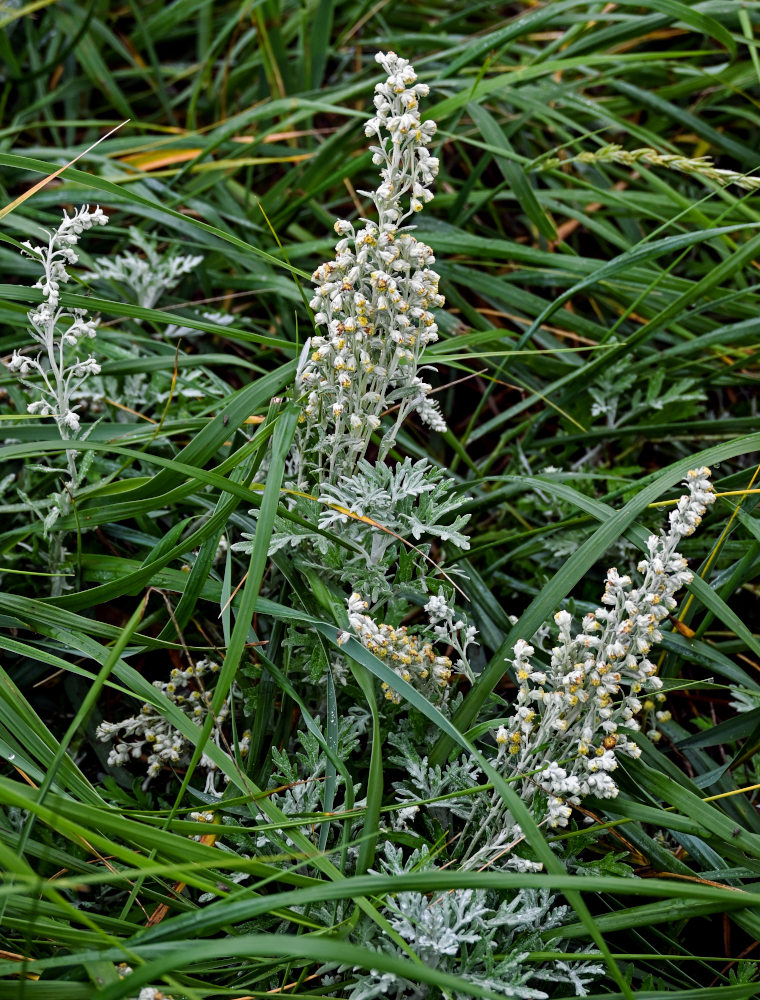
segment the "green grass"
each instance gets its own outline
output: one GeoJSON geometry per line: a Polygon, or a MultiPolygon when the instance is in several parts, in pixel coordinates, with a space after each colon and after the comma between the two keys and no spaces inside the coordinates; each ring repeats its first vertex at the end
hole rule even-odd
{"type": "Polygon", "coordinates": [[[70,512],[50,529],[70,550],[64,594],[50,598],[47,532],[32,507],[61,482],[38,467],[59,462],[67,449],[52,422],[28,417],[24,393],[6,369],[0,374],[3,490],[0,494],[0,757],[0,1000],[117,1000],[153,984],[172,997],[347,996],[356,965],[422,982],[419,996],[503,996],[424,965],[388,923],[388,903],[402,890],[433,894],[478,886],[506,898],[519,887],[548,888],[572,909],[527,961],[556,967],[555,941],[604,955],[607,970],[590,985],[591,996],[723,1000],[757,996],[760,709],[736,713],[731,687],[760,696],[758,479],[758,193],[693,170],[573,159],[610,145],[713,159],[723,170],[752,175],[758,168],[760,76],[754,5],[656,0],[611,5],[565,0],[536,4],[264,2],[61,2],[0,6],[0,205],[0,354],[27,343],[26,311],[40,301],[35,266],[17,247],[57,223],[62,206],[101,203],[111,224],[83,238],[80,267],[128,247],[130,225],[204,261],[153,309],[139,306],[118,283],[69,283],[62,300],[102,316],[94,348],[110,387],[88,437],[67,445],[92,466],[70,512]],[[378,75],[373,53],[390,47],[410,59],[431,90],[424,116],[438,121],[436,198],[420,217],[418,235],[433,247],[447,302],[438,343],[428,350],[449,432],[434,435],[414,419],[405,425],[392,458],[424,457],[453,476],[467,497],[471,549],[448,558],[479,634],[478,675],[449,719],[354,640],[342,648],[351,661],[347,684],[313,683],[295,668],[293,636],[313,636],[315,676],[347,624],[342,596],[286,549],[267,557],[275,520],[290,509],[282,488],[298,412],[289,393],[301,344],[311,334],[310,274],[333,250],[332,221],[364,214],[374,177],[362,130],[378,75]],[[514,785],[489,764],[494,720],[507,715],[512,690],[504,658],[562,605],[582,614],[596,606],[607,566],[625,561],[660,526],[685,471],[711,464],[720,499],[684,551],[696,575],[659,652],[671,718],[620,778],[618,799],[584,803],[568,831],[553,831],[519,816],[542,874],[443,870],[392,876],[377,871],[386,838],[410,849],[427,842],[444,865],[452,849],[445,827],[393,831],[394,783],[403,777],[387,738],[400,717],[438,729],[426,751],[437,764],[464,749],[482,764],[483,784],[520,815],[514,785]],[[142,787],[140,764],[109,773],[95,726],[131,714],[143,700],[158,706],[196,749],[189,767],[142,787]],[[239,711],[229,747],[219,747],[153,686],[188,654],[219,659],[215,711],[234,684],[239,711]],[[319,809],[296,821],[269,794],[274,747],[294,759],[296,730],[310,731],[325,757],[319,809]],[[210,830],[188,816],[206,805],[198,766],[205,752],[229,781],[214,824],[230,851],[191,839],[210,830]],[[367,733],[347,760],[338,751],[338,726],[352,701],[367,712],[367,733]],[[128,413],[117,396],[140,375],[166,395],[128,413]],[[403,957],[369,951],[354,931],[365,923],[402,946],[403,957]],[[252,554],[217,557],[219,540],[256,532],[252,554]],[[401,714],[386,715],[376,678],[403,691],[401,714]],[[200,304],[235,316],[227,327],[195,313],[200,304]],[[329,987],[317,970],[330,963],[346,967],[329,987]],[[619,392],[617,410],[609,418],[591,409],[619,392]],[[30,189],[87,149],[78,161],[25,198],[30,189]],[[566,874],[563,860],[575,852],[584,874],[566,874]],[[249,756],[235,752],[245,728],[252,732],[249,756]],[[164,334],[170,323],[190,328],[179,341],[164,334]],[[204,393],[185,396],[200,368],[204,393]],[[362,786],[339,800],[340,783],[362,786]]]}

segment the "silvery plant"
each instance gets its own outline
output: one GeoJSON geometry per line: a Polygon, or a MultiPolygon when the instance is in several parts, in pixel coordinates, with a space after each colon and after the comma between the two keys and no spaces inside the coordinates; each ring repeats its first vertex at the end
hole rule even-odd
{"type": "MultiPolygon", "coordinates": [[[[29,397],[27,411],[30,415],[53,418],[63,440],[76,439],[80,434],[80,405],[78,398],[86,382],[99,374],[100,366],[94,355],[82,356],[82,348],[95,338],[98,324],[83,308],[66,308],[61,302],[61,286],[69,281],[68,268],[76,264],[79,258],[74,248],[85,231],[108,222],[108,218],[99,207],[82,206],[71,217],[64,211],[62,221],[43,244],[35,246],[28,241],[23,244],[26,253],[42,267],[43,274],[33,287],[41,289],[43,302],[27,314],[32,344],[14,352],[6,367],[17,378],[29,397]]],[[[71,496],[86,474],[89,462],[87,458],[78,467],[76,450],[66,450],[67,481],[59,492],[53,491],[45,501],[35,500],[21,493],[22,500],[42,519],[46,534],[59,517],[68,515],[72,507],[71,496]]],[[[49,561],[53,577],[53,596],[62,593],[64,577],[62,573],[66,552],[63,536],[57,532],[50,542],[49,561]]]]}
{"type": "MultiPolygon", "coordinates": [[[[531,1000],[545,1000],[550,995],[538,984],[549,983],[572,989],[572,996],[581,997],[588,995],[588,985],[604,973],[603,967],[596,961],[576,957],[571,951],[550,963],[529,962],[529,953],[547,948],[542,935],[566,921],[569,908],[561,904],[545,889],[519,889],[508,898],[480,890],[458,890],[428,894],[404,890],[386,901],[382,911],[394,931],[409,945],[427,967],[460,976],[465,982],[492,990],[503,996],[531,1000]]],[[[353,984],[344,986],[348,1000],[371,1000],[376,997],[391,997],[400,1000],[421,1000],[431,995],[429,985],[417,984],[393,974],[343,967],[339,971],[349,980],[353,971],[353,984]]],[[[402,850],[387,842],[379,866],[384,874],[392,875],[435,870],[435,862],[425,846],[403,859],[402,850]]],[[[406,957],[401,948],[387,937],[379,938],[377,925],[365,918],[357,929],[356,938],[370,948],[402,958],[406,957]]],[[[463,1000],[471,994],[464,989],[452,995],[463,1000]]],[[[323,984],[332,982],[333,977],[322,976],[323,984]]],[[[552,939],[552,949],[559,943],[552,939]]]]}
{"type": "MultiPolygon", "coordinates": [[[[27,314],[33,345],[14,351],[7,367],[18,379],[32,397],[26,408],[30,414],[54,417],[62,438],[75,438],[80,430],[80,419],[73,397],[88,377],[99,374],[100,366],[92,354],[82,359],[77,349],[95,337],[98,321],[89,318],[85,309],[65,308],[60,301],[61,285],[69,281],[68,267],[77,263],[78,256],[74,249],[82,233],[97,225],[105,225],[109,219],[98,206],[92,211],[84,205],[71,216],[64,212],[62,221],[45,244],[34,246],[28,241],[23,244],[29,256],[42,264],[43,274],[33,287],[42,289],[43,303],[27,314]]],[[[76,482],[75,452],[68,452],[68,467],[70,481],[76,482]]]]}
{"type": "Polygon", "coordinates": [[[601,606],[584,617],[580,630],[574,630],[571,615],[563,609],[555,615],[558,641],[551,651],[548,665],[533,662],[534,647],[520,640],[515,646],[512,664],[518,684],[515,713],[495,735],[508,764],[517,773],[533,773],[527,793],[531,799],[539,789],[544,793],[549,826],[566,826],[571,807],[583,794],[612,799],[618,792],[613,776],[619,754],[637,758],[642,751],[624,730],[638,731],[642,692],[658,692],[663,686],[649,652],[662,640],[660,625],[678,606],[674,594],[693,578],[685,559],[676,550],[681,540],[693,533],[715,496],[706,466],[689,472],[685,482],[688,491],[670,514],[668,530],[648,536],[647,557],[638,563],[639,583],[611,568],[608,572],[601,606]]]}
{"type": "MultiPolygon", "coordinates": [[[[404,610],[395,597],[400,586],[425,602],[430,589],[438,585],[437,567],[430,560],[430,537],[459,550],[470,547],[463,530],[468,518],[457,511],[464,499],[452,482],[425,460],[406,460],[394,465],[386,461],[404,422],[413,412],[435,432],[447,429],[429,383],[421,377],[424,349],[439,338],[434,310],[443,306],[431,248],[414,236],[408,221],[430,201],[439,163],[427,147],[436,130],[435,122],[420,120],[419,101],[429,93],[408,62],[390,51],[375,56],[388,78],[375,87],[375,113],[365,125],[365,134],[373,139],[372,162],[380,168],[380,183],[373,192],[361,192],[373,204],[377,218],[335,222],[339,239],[334,260],[319,266],[312,277],[317,288],[311,302],[316,332],[305,344],[298,363],[295,392],[302,405],[300,424],[289,463],[290,514],[277,519],[271,550],[296,549],[295,556],[348,588],[375,607],[393,605],[392,616],[399,617],[404,610]],[[326,532],[340,537],[339,545],[326,532]]],[[[239,551],[251,551],[251,534],[234,546],[239,551]]]]}
{"type": "MultiPolygon", "coordinates": [[[[584,797],[615,798],[619,791],[614,776],[621,756],[637,758],[641,753],[634,736],[641,728],[639,717],[645,706],[653,717],[648,735],[655,740],[660,736],[655,723],[667,721],[670,713],[654,710],[662,685],[650,653],[662,639],[661,624],[677,608],[676,593],[693,578],[685,560],[676,549],[682,539],[693,534],[715,497],[708,468],[691,470],[684,481],[687,490],[670,515],[667,530],[648,536],[646,557],[638,563],[639,583],[611,568],[608,572],[600,607],[584,616],[580,629],[574,627],[570,613],[561,609],[554,617],[555,644],[547,654],[521,639],[515,645],[511,662],[517,684],[514,709],[509,719],[496,730],[497,762],[509,778],[518,778],[521,796],[536,817],[552,828],[567,826],[574,805],[579,805],[584,797]]],[[[499,798],[494,796],[489,814],[475,822],[463,862],[474,865],[495,857],[508,858],[523,836],[499,798]]]]}
{"type": "Polygon", "coordinates": [[[139,252],[129,249],[114,257],[100,257],[93,260],[93,275],[101,279],[115,282],[117,286],[129,289],[137,304],[145,308],[153,308],[164,293],[175,287],[184,275],[194,270],[203,260],[202,255],[181,255],[171,248],[165,251],[159,250],[156,241],[148,237],[135,227],[130,227],[129,232],[131,243],[139,252]]]}
{"type": "MultiPolygon", "coordinates": [[[[600,606],[585,616],[578,628],[564,608],[538,630],[532,644],[519,639],[509,661],[517,686],[511,713],[493,730],[495,763],[516,789],[538,823],[550,829],[568,826],[574,808],[587,797],[614,799],[619,794],[615,773],[621,759],[641,756],[635,737],[644,727],[649,740],[660,739],[658,725],[669,721],[670,713],[661,706],[665,698],[652,653],[662,638],[661,625],[677,608],[676,593],[693,578],[677,546],[694,532],[715,499],[709,468],[691,469],[684,482],[686,489],[670,515],[667,529],[648,537],[645,556],[637,566],[638,581],[609,568],[600,606]]],[[[440,765],[430,764],[419,738],[402,719],[388,739],[399,751],[389,759],[406,774],[394,786],[397,811],[393,829],[404,830],[413,822],[435,839],[448,830],[456,862],[463,867],[535,872],[543,869],[526,848],[524,834],[497,793],[486,796],[480,790],[487,779],[476,763],[464,756],[440,765]]],[[[370,635],[355,595],[350,604],[352,628],[365,646],[374,652],[385,635],[381,626],[370,635]]],[[[397,674],[412,682],[422,666],[412,657],[411,664],[392,663],[397,674]]],[[[387,651],[399,653],[404,636],[387,636],[387,651]]],[[[439,613],[438,602],[431,600],[433,614],[439,613]]]]}
{"type": "MultiPolygon", "coordinates": [[[[61,301],[61,287],[70,281],[69,269],[80,260],[75,248],[84,232],[109,222],[101,207],[82,206],[71,215],[64,211],[61,222],[40,245],[22,244],[27,255],[41,265],[43,274],[33,287],[41,289],[43,302],[27,314],[32,344],[15,350],[6,366],[25,390],[29,415],[53,419],[64,441],[83,437],[82,419],[95,419],[103,413],[107,398],[116,404],[118,418],[165,403],[172,383],[171,373],[161,373],[149,380],[144,373],[128,374],[121,382],[103,377],[98,359],[88,350],[96,336],[99,322],[84,309],[64,306],[61,301]]],[[[133,229],[129,233],[138,252],[130,250],[112,259],[96,258],[92,270],[84,276],[93,279],[111,279],[129,287],[141,306],[152,306],[163,293],[175,286],[182,276],[197,267],[202,257],[177,254],[174,250],[158,251],[156,243],[133,229]]],[[[66,450],[67,477],[62,489],[40,499],[19,491],[26,506],[42,519],[46,535],[58,519],[72,511],[72,496],[84,480],[95,453],[87,452],[81,459],[75,449],[66,450]]],[[[181,407],[186,400],[223,396],[228,386],[201,367],[182,372],[173,391],[174,404],[181,407]]],[[[65,536],[59,531],[50,539],[49,556],[54,596],[62,593],[66,555],[65,536]]],[[[234,318],[212,313],[212,320],[224,326],[234,318]]],[[[128,357],[132,350],[111,344],[111,350],[128,357]]],[[[33,466],[34,471],[55,471],[55,467],[33,466]]]]}

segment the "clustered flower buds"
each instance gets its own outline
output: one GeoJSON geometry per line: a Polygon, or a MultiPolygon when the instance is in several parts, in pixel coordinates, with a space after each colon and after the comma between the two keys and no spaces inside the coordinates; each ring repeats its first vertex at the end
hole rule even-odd
{"type": "Polygon", "coordinates": [[[715,497],[706,466],[689,472],[684,482],[688,490],[671,513],[669,531],[648,537],[648,556],[637,565],[643,581],[635,588],[630,577],[609,569],[601,607],[585,616],[580,633],[573,633],[571,614],[563,610],[554,615],[560,642],[552,649],[549,668],[536,668],[531,661],[535,649],[522,639],[515,643],[513,665],[518,687],[515,710],[507,725],[500,727],[496,734],[500,757],[519,773],[532,775],[523,787],[523,798],[532,799],[539,787],[545,792],[549,826],[565,826],[571,814],[569,804],[577,804],[583,795],[612,798],[619,792],[611,774],[616,768],[619,753],[637,758],[641,750],[619,727],[636,731],[641,727],[636,717],[643,707],[638,695],[643,691],[658,691],[663,685],[648,654],[661,639],[660,624],[676,607],[675,593],[692,579],[685,560],[675,549],[682,538],[692,534],[715,497]]]}
{"type": "Polygon", "coordinates": [[[86,377],[100,373],[100,367],[93,356],[67,363],[66,355],[70,349],[96,336],[97,321],[88,318],[86,310],[77,308],[65,309],[60,306],[60,285],[69,281],[67,267],[77,263],[78,256],[74,249],[82,233],[97,225],[106,225],[108,218],[99,207],[91,211],[88,206],[83,206],[70,217],[64,210],[63,221],[50,236],[47,245],[34,247],[29,241],[23,244],[29,256],[42,263],[44,274],[32,287],[41,288],[44,300],[40,306],[28,313],[32,338],[41,349],[36,355],[26,354],[28,348],[15,351],[7,366],[23,385],[38,397],[28,404],[27,411],[31,414],[54,417],[62,437],[73,438],[79,430],[80,420],[72,401],[86,377]]]}
{"type": "Polygon", "coordinates": [[[306,424],[303,454],[314,453],[319,477],[334,482],[342,474],[350,474],[364,452],[386,409],[398,402],[397,420],[382,442],[381,459],[388,452],[404,419],[415,409],[432,429],[446,430],[438,405],[427,397],[431,387],[416,376],[422,351],[438,337],[433,309],[442,306],[432,250],[399,224],[433,197],[429,188],[438,170],[438,160],[430,155],[426,145],[435,133],[435,122],[421,122],[417,101],[428,93],[427,85],[418,83],[409,62],[390,52],[375,57],[389,75],[385,83],[376,86],[375,116],[366,123],[366,134],[376,136],[379,144],[371,147],[374,163],[381,167],[381,185],[368,195],[376,207],[379,221],[360,220],[359,226],[339,219],[334,228],[340,237],[334,261],[321,265],[312,276],[318,288],[311,302],[316,326],[325,328],[324,334],[314,335],[306,345],[298,366],[297,384],[306,397],[301,420],[306,424]]]}
{"type": "Polygon", "coordinates": [[[408,60],[398,57],[394,52],[380,53],[374,57],[389,76],[384,83],[376,85],[374,101],[376,115],[367,121],[364,132],[367,137],[377,136],[379,145],[370,147],[375,165],[379,166],[382,183],[372,196],[382,223],[388,221],[398,224],[405,217],[420,210],[433,196],[429,189],[438,171],[438,160],[430,155],[427,145],[436,133],[436,124],[432,121],[421,122],[418,106],[419,98],[429,95],[428,85],[417,82],[417,75],[408,60]],[[410,195],[408,207],[404,205],[402,200],[406,195],[410,195]]]}
{"type": "MultiPolygon", "coordinates": [[[[452,674],[452,661],[446,656],[438,655],[430,643],[421,641],[420,637],[409,633],[406,626],[393,627],[386,624],[378,624],[367,614],[368,604],[358,593],[353,593],[347,602],[349,622],[356,636],[364,647],[380,659],[387,661],[400,678],[425,690],[445,689],[452,674]]],[[[402,698],[384,681],[382,687],[386,698],[397,705],[402,698]]],[[[350,633],[344,632],[338,641],[342,645],[348,640],[350,633]]]]}
{"type": "MultiPolygon", "coordinates": [[[[130,759],[147,761],[147,782],[156,777],[165,766],[182,766],[188,762],[192,753],[192,746],[183,734],[171,726],[159,709],[145,702],[139,714],[116,723],[102,722],[95,732],[100,741],[115,741],[108,758],[108,766],[125,765],[130,759]]],[[[185,669],[173,668],[168,682],[154,681],[154,686],[160,690],[200,728],[210,712],[211,694],[203,687],[202,678],[218,673],[219,664],[203,659],[185,669]]],[[[233,689],[215,716],[211,737],[217,746],[222,746],[224,726],[232,710],[233,689]]],[[[216,764],[204,752],[199,765],[208,772],[206,791],[215,793],[216,764]]],[[[247,754],[250,744],[250,734],[247,730],[239,741],[238,747],[242,757],[247,754]]]]}
{"type": "Polygon", "coordinates": [[[431,595],[424,608],[428,615],[432,630],[438,640],[453,648],[460,655],[455,664],[456,670],[468,677],[471,683],[474,679],[469,668],[467,651],[469,646],[476,643],[477,630],[475,626],[467,624],[447,602],[442,589],[435,595],[431,595]]]}

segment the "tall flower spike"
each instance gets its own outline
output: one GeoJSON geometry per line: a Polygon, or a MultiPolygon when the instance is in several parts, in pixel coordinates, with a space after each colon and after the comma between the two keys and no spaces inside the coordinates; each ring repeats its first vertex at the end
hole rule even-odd
{"type": "Polygon", "coordinates": [[[375,115],[366,123],[365,132],[379,141],[371,147],[373,163],[380,167],[381,183],[374,192],[360,192],[374,201],[378,222],[362,219],[357,228],[350,221],[338,220],[334,227],[340,237],[334,261],[321,265],[312,276],[318,288],[310,304],[315,313],[315,324],[326,331],[308,340],[298,367],[297,385],[305,395],[300,444],[302,476],[306,462],[313,461],[318,482],[333,481],[355,469],[387,409],[397,406],[395,422],[381,440],[380,461],[388,453],[405,418],[415,409],[433,430],[446,429],[436,402],[429,398],[430,386],[417,376],[423,349],[437,339],[438,329],[432,310],[445,303],[438,291],[439,276],[430,268],[435,259],[431,249],[400,225],[433,197],[430,188],[439,167],[427,147],[436,130],[435,122],[420,120],[418,101],[428,93],[427,85],[419,83],[408,61],[389,51],[375,56],[389,77],[375,88],[375,115]]]}
{"type": "MultiPolygon", "coordinates": [[[[30,348],[14,351],[7,367],[36,398],[26,407],[29,413],[55,417],[62,438],[75,438],[81,422],[71,400],[88,375],[99,374],[100,367],[94,358],[67,360],[68,350],[96,336],[97,321],[89,318],[85,309],[65,309],[60,306],[60,285],[69,281],[67,267],[77,263],[78,256],[74,249],[82,233],[96,225],[106,225],[108,218],[99,207],[91,211],[89,206],[83,206],[70,217],[64,211],[63,220],[45,245],[34,247],[29,241],[23,244],[30,257],[42,263],[43,274],[33,287],[42,289],[44,302],[28,314],[32,337],[39,350],[36,354],[26,353],[30,348]]],[[[69,455],[69,470],[74,480],[73,458],[69,455]]]]}
{"type": "Polygon", "coordinates": [[[550,667],[538,669],[530,662],[535,649],[522,639],[515,643],[513,665],[518,686],[516,708],[508,724],[495,733],[500,757],[515,773],[532,775],[522,786],[522,797],[532,801],[540,788],[544,791],[549,826],[566,826],[571,811],[567,803],[576,804],[583,795],[612,798],[619,792],[611,773],[616,769],[618,754],[637,757],[641,750],[619,727],[635,731],[641,728],[635,717],[643,707],[638,694],[663,687],[654,663],[648,658],[651,648],[662,640],[659,624],[676,608],[675,593],[693,578],[684,558],[675,550],[682,538],[692,534],[715,497],[707,467],[690,471],[684,481],[688,490],[671,513],[669,531],[648,537],[648,556],[637,565],[643,580],[635,587],[630,577],[609,569],[601,607],[584,617],[581,632],[573,632],[571,615],[563,609],[554,616],[559,635],[558,644],[552,649],[550,667]]]}

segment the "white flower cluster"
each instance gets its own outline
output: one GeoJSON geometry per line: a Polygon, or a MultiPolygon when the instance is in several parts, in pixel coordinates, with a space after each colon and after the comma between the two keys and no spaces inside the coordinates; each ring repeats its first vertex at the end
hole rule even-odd
{"type": "Polygon", "coordinates": [[[428,86],[418,83],[409,62],[390,52],[375,57],[389,75],[385,83],[376,86],[375,116],[367,122],[365,134],[377,136],[379,144],[371,148],[374,164],[381,166],[381,185],[370,194],[378,213],[377,223],[362,219],[359,227],[340,219],[334,226],[340,237],[334,261],[321,265],[312,276],[318,288],[310,304],[315,312],[315,324],[326,328],[324,335],[316,335],[307,342],[298,367],[298,386],[307,394],[302,416],[310,449],[316,449],[318,470],[329,464],[328,480],[335,482],[340,474],[350,473],[364,452],[386,409],[398,402],[396,424],[383,438],[380,459],[387,454],[404,419],[415,409],[437,431],[446,427],[436,403],[427,397],[431,387],[416,376],[421,354],[427,345],[437,340],[437,327],[432,309],[444,305],[438,289],[439,276],[430,268],[435,259],[431,249],[399,224],[433,197],[429,189],[439,167],[426,146],[436,131],[435,122],[419,120],[418,99],[428,94],[428,86]]]}
{"type": "MultiPolygon", "coordinates": [[[[448,656],[437,655],[430,643],[421,641],[420,636],[409,634],[406,626],[392,627],[386,624],[378,624],[367,614],[368,604],[358,593],[353,593],[347,602],[349,622],[362,645],[380,659],[387,660],[398,676],[408,682],[427,689],[445,689],[452,674],[452,663],[448,656]]],[[[397,705],[402,698],[384,681],[382,687],[386,698],[397,705]]],[[[351,634],[344,632],[338,639],[339,644],[344,644],[351,634]]]]}
{"type": "Polygon", "coordinates": [[[410,214],[418,211],[434,197],[429,189],[438,171],[438,159],[431,156],[426,146],[432,139],[436,131],[436,125],[433,121],[421,122],[418,107],[419,98],[429,95],[428,85],[416,82],[418,77],[409,62],[390,51],[377,53],[375,59],[389,75],[385,83],[376,85],[374,101],[376,115],[367,121],[364,132],[367,137],[377,136],[379,145],[370,147],[374,164],[381,167],[382,184],[371,196],[377,208],[381,223],[391,222],[397,225],[410,214]],[[411,192],[409,204],[406,210],[401,200],[411,192]]]}
{"type": "MultiPolygon", "coordinates": [[[[208,810],[191,812],[188,817],[191,821],[210,824],[215,824],[215,815],[213,811],[208,810]]],[[[194,841],[201,842],[204,835],[198,834],[190,838],[194,841]]]]}
{"type": "Polygon", "coordinates": [[[660,624],[676,606],[675,594],[692,576],[676,547],[683,537],[691,535],[715,497],[707,467],[690,471],[685,481],[688,490],[671,514],[669,531],[648,537],[648,556],[637,565],[643,581],[634,588],[631,578],[609,569],[601,607],[584,617],[581,633],[573,634],[571,614],[563,610],[554,616],[560,641],[551,651],[550,667],[537,669],[530,661],[535,649],[522,639],[515,643],[513,665],[518,686],[516,708],[510,721],[496,732],[500,758],[509,760],[516,773],[533,775],[523,786],[523,797],[531,800],[539,787],[546,793],[549,826],[566,826],[571,813],[568,803],[577,804],[583,795],[611,798],[619,792],[611,774],[617,766],[617,755],[639,756],[640,748],[619,729],[639,730],[640,726],[635,717],[643,708],[638,696],[643,690],[657,690],[663,686],[648,655],[653,645],[661,641],[660,624]]]}
{"type": "Polygon", "coordinates": [[[60,306],[60,285],[69,281],[67,267],[76,264],[79,258],[74,249],[82,233],[96,225],[105,225],[109,219],[100,208],[90,211],[89,206],[83,206],[70,217],[64,210],[62,222],[50,236],[47,245],[35,247],[28,241],[23,244],[30,257],[41,262],[44,274],[33,286],[42,290],[44,300],[41,305],[27,314],[36,348],[42,348],[35,356],[25,353],[29,348],[14,351],[8,367],[25,387],[39,397],[28,404],[28,413],[55,417],[62,438],[74,437],[80,428],[80,418],[71,401],[88,376],[99,374],[100,367],[93,356],[67,364],[68,349],[96,336],[97,321],[89,319],[85,309],[65,309],[60,306]]]}
{"type": "MultiPolygon", "coordinates": [[[[108,757],[108,766],[124,765],[131,759],[142,760],[147,752],[147,782],[158,775],[164,766],[187,764],[192,752],[192,746],[183,734],[171,726],[160,710],[145,702],[139,714],[116,723],[102,722],[95,732],[100,741],[116,741],[108,757]]],[[[185,669],[173,668],[168,682],[154,681],[154,686],[158,688],[198,726],[202,726],[210,710],[211,696],[204,688],[201,678],[218,673],[219,665],[209,660],[201,660],[185,669]]],[[[230,715],[233,689],[215,717],[211,737],[218,747],[222,747],[224,725],[230,715]]],[[[208,771],[205,791],[215,793],[216,765],[204,752],[199,765],[208,771]]],[[[247,754],[250,744],[250,733],[246,730],[239,742],[239,751],[243,757],[247,754]]]]}
{"type": "Polygon", "coordinates": [[[440,408],[438,401],[431,398],[432,385],[424,381],[418,376],[414,376],[410,381],[410,385],[422,394],[415,397],[415,405],[416,411],[422,422],[432,430],[439,433],[445,433],[448,428],[440,408]]]}
{"type": "Polygon", "coordinates": [[[156,243],[136,228],[130,228],[129,232],[132,243],[142,252],[143,256],[130,250],[112,258],[97,258],[93,263],[93,273],[101,278],[114,280],[129,287],[134,293],[138,304],[145,308],[152,308],[164,292],[173,288],[183,275],[195,269],[203,260],[203,256],[181,255],[172,250],[165,252],[158,251],[156,243]]]}

